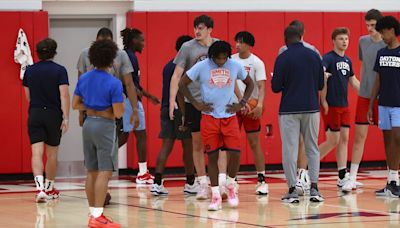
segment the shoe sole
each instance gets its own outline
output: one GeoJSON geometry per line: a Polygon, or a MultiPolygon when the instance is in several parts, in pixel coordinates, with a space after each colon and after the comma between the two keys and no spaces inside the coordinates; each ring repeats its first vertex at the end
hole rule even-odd
{"type": "Polygon", "coordinates": [[[310,199],[311,202],[322,202],[325,200],[321,197],[317,196],[311,196],[310,199]]]}
{"type": "Polygon", "coordinates": [[[208,211],[217,211],[222,210],[222,206],[221,206],[217,208],[208,208],[208,211]]]}
{"type": "Polygon", "coordinates": [[[281,200],[285,203],[299,203],[300,202],[299,199],[295,199],[291,198],[292,199],[283,199],[281,200]]]}
{"type": "Polygon", "coordinates": [[[154,184],[154,181],[152,180],[148,181],[150,180],[140,180],[136,179],[135,183],[136,181],[136,184],[147,184],[145,185],[150,184],[154,184]]]}
{"type": "Polygon", "coordinates": [[[196,195],[197,193],[198,192],[193,192],[186,190],[182,191],[184,192],[184,194],[192,195],[196,195]]]}
{"type": "Polygon", "coordinates": [[[268,195],[268,192],[266,192],[256,191],[256,195],[264,195],[262,196],[268,195]]]}

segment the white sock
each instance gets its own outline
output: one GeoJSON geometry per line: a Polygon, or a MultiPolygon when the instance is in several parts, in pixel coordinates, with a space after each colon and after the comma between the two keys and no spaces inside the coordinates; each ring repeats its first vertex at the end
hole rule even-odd
{"type": "Polygon", "coordinates": [[[139,171],[138,175],[144,175],[147,171],[147,162],[142,162],[144,163],[138,163],[139,165],[139,171]]]}
{"type": "Polygon", "coordinates": [[[198,176],[198,179],[200,183],[200,185],[208,185],[207,178],[207,176],[198,176]]]}
{"type": "Polygon", "coordinates": [[[99,207],[99,208],[94,207],[93,210],[92,216],[95,218],[96,218],[100,217],[103,213],[103,207],[99,207]]]}
{"type": "Polygon", "coordinates": [[[234,183],[236,182],[234,176],[233,178],[228,176],[227,178],[227,182],[226,185],[228,186],[236,184],[234,183]]]}
{"type": "Polygon", "coordinates": [[[220,196],[219,186],[213,186],[212,188],[211,186],[212,194],[213,198],[215,196],[221,197],[220,196]]]}
{"type": "Polygon", "coordinates": [[[45,182],[45,189],[46,193],[48,191],[52,191],[53,189],[54,184],[54,180],[48,180],[46,177],[45,182]]]}
{"type": "Polygon", "coordinates": [[[37,175],[39,176],[35,176],[34,179],[36,186],[37,190],[38,190],[42,191],[44,188],[44,179],[43,175],[37,175]]]}
{"type": "Polygon", "coordinates": [[[389,170],[388,175],[388,183],[390,183],[392,181],[396,181],[396,184],[399,185],[399,177],[398,170],[389,170]]]}
{"type": "Polygon", "coordinates": [[[357,177],[358,170],[359,166],[359,164],[351,163],[350,174],[350,179],[354,181],[356,181],[357,177]]]}
{"type": "Polygon", "coordinates": [[[227,177],[226,173],[220,173],[218,176],[218,180],[219,186],[224,186],[226,185],[226,181],[227,177]]]}
{"type": "Polygon", "coordinates": [[[93,214],[94,207],[89,207],[89,211],[92,216],[93,214]]]}

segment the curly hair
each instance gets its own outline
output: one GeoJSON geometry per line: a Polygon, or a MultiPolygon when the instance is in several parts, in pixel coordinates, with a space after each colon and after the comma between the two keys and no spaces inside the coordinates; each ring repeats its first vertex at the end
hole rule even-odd
{"type": "Polygon", "coordinates": [[[208,54],[209,59],[215,58],[219,56],[221,54],[227,54],[228,58],[232,57],[231,56],[232,50],[231,46],[228,42],[224,41],[216,41],[209,47],[208,54]]]}
{"type": "Polygon", "coordinates": [[[400,34],[400,26],[399,22],[395,17],[391,16],[386,16],[376,22],[378,23],[376,25],[376,29],[379,33],[380,32],[385,29],[389,29],[393,28],[396,36],[399,36],[400,34]]]}
{"type": "Polygon", "coordinates": [[[130,49],[133,47],[133,43],[132,40],[137,38],[144,33],[141,31],[135,28],[126,28],[120,32],[121,38],[122,36],[123,44],[125,49],[130,49]]]}
{"type": "Polygon", "coordinates": [[[175,47],[176,51],[179,51],[181,47],[184,43],[193,39],[191,36],[185,35],[183,35],[177,38],[175,47]]]}
{"type": "Polygon", "coordinates": [[[101,40],[93,42],[89,50],[89,59],[92,65],[97,68],[101,68],[110,67],[112,64],[116,56],[118,48],[116,44],[113,41],[109,40],[101,40]]]}
{"type": "Polygon", "coordinates": [[[52,59],[56,54],[57,45],[56,41],[50,38],[46,38],[46,39],[39,41],[36,46],[36,51],[40,60],[45,60],[52,59]]]}

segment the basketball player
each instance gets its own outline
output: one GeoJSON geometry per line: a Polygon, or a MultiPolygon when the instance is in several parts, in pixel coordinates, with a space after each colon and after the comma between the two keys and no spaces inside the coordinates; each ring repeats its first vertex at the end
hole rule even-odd
{"type": "MultiPolygon", "coordinates": [[[[214,22],[212,18],[206,15],[200,15],[194,19],[194,28],[195,38],[192,40],[183,44],[174,60],[174,64],[176,65],[170,84],[169,115],[171,119],[174,119],[174,111],[177,107],[176,100],[179,86],[179,82],[183,74],[199,61],[206,59],[209,47],[216,40],[210,36],[214,26],[214,22]]],[[[186,99],[185,102],[184,113],[185,121],[192,133],[193,155],[194,163],[200,184],[199,190],[196,196],[196,198],[200,200],[208,198],[208,183],[205,168],[204,155],[204,151],[202,139],[200,132],[200,128],[201,112],[199,111],[186,99]]],[[[200,102],[201,96],[200,87],[198,82],[192,82],[189,87],[191,93],[196,100],[200,102]]],[[[223,180],[225,178],[222,177],[219,179],[223,180]]]]}
{"type": "Polygon", "coordinates": [[[367,116],[370,124],[374,124],[374,112],[373,114],[374,103],[379,95],[379,127],[383,132],[384,143],[385,145],[386,160],[388,167],[388,178],[386,187],[382,190],[377,191],[376,194],[380,196],[384,195],[396,198],[400,197],[399,176],[398,172],[400,160],[400,72],[400,43],[397,37],[400,35],[400,24],[398,20],[392,16],[385,16],[376,23],[376,29],[381,35],[387,47],[379,50],[377,54],[374,70],[376,73],[376,78],[371,95],[367,116]]]}
{"type": "Polygon", "coordinates": [[[86,111],[87,117],[83,125],[82,133],[83,139],[83,147],[85,166],[88,171],[86,181],[85,189],[89,205],[90,214],[88,225],[90,227],[110,227],[120,228],[119,224],[113,222],[103,215],[103,207],[107,191],[108,182],[117,167],[117,160],[118,154],[116,148],[116,131],[115,118],[121,118],[124,111],[124,105],[123,90],[121,81],[108,73],[117,54],[118,48],[113,41],[105,39],[94,42],[89,50],[89,57],[91,62],[95,69],[83,74],[78,81],[73,98],[72,106],[74,110],[86,111]]]}
{"type": "MultiPolygon", "coordinates": [[[[133,68],[128,56],[123,50],[118,50],[112,67],[109,69],[111,74],[120,79],[124,86],[126,94],[131,104],[137,104],[137,97],[134,83],[133,82],[131,74],[133,72],[133,68]]],[[[89,59],[88,52],[89,54],[89,48],[85,48],[81,53],[77,64],[78,74],[78,79],[81,74],[88,72],[94,68],[89,59]]],[[[113,35],[110,29],[106,28],[102,28],[97,32],[96,40],[113,40],[113,35]]],[[[139,126],[139,120],[136,105],[132,105],[133,114],[131,116],[130,121],[135,127],[139,126]]],[[[117,124],[118,140],[118,146],[121,146],[126,143],[125,134],[122,133],[119,128],[120,124],[117,124]]],[[[80,126],[83,126],[85,115],[84,111],[79,111],[79,122],[80,126]]],[[[107,192],[105,204],[108,205],[111,198],[111,194],[107,192]]],[[[121,122],[118,119],[117,123],[121,122]]]]}
{"type": "Polygon", "coordinates": [[[333,31],[331,36],[334,48],[333,50],[324,55],[322,60],[325,71],[329,77],[325,81],[325,85],[321,95],[321,102],[323,109],[323,118],[325,123],[326,141],[319,145],[319,149],[321,154],[321,159],[327,155],[332,150],[336,147],[336,155],[338,170],[338,175],[337,186],[342,188],[349,179],[346,174],[347,170],[346,166],[347,162],[347,152],[349,136],[350,122],[350,110],[348,106],[348,83],[358,93],[360,87],[360,83],[354,74],[351,59],[347,56],[345,54],[349,44],[349,32],[347,28],[339,27],[333,31]]]}
{"type": "Polygon", "coordinates": [[[299,203],[299,198],[296,189],[296,177],[298,150],[300,134],[303,135],[307,156],[311,183],[310,190],[310,200],[314,202],[320,202],[324,200],[320,194],[317,186],[319,174],[320,158],[317,142],[319,130],[319,122],[320,118],[319,109],[319,98],[318,91],[323,89],[324,83],[324,74],[322,64],[318,54],[303,45],[301,41],[301,30],[294,26],[290,26],[285,29],[284,35],[286,44],[289,49],[278,56],[275,63],[273,77],[271,83],[273,92],[277,93],[282,92],[282,96],[279,111],[279,123],[281,132],[282,144],[282,154],[284,171],[288,182],[289,192],[281,198],[283,202],[294,203],[299,203]]]}
{"type": "MultiPolygon", "coordinates": [[[[148,98],[151,103],[158,104],[161,102],[156,97],[144,89],[140,84],[140,72],[139,63],[135,53],[141,53],[144,47],[144,35],[140,30],[136,29],[127,28],[121,31],[121,36],[123,40],[124,49],[128,56],[133,67],[132,78],[135,85],[138,96],[137,99],[137,107],[139,115],[140,125],[135,129],[136,145],[138,154],[139,172],[136,178],[136,184],[153,184],[154,176],[151,175],[147,169],[147,139],[144,109],[142,103],[142,96],[148,98]]],[[[134,126],[128,122],[132,113],[129,99],[125,99],[125,107],[127,107],[124,113],[123,120],[123,131],[126,136],[126,141],[134,126]]]]}
{"type": "MultiPolygon", "coordinates": [[[[296,189],[299,195],[303,195],[310,190],[310,178],[308,174],[307,167],[307,159],[305,151],[304,142],[304,141],[301,135],[300,136],[299,142],[298,163],[298,173],[296,185],[296,189]]],[[[304,40],[304,23],[298,20],[294,20],[288,25],[290,26],[294,26],[298,28],[301,34],[301,41],[305,47],[309,48],[315,52],[321,57],[319,52],[317,48],[314,46],[305,41],[304,40]]],[[[280,54],[287,50],[287,46],[285,45],[279,49],[279,53],[277,54],[280,54]]]]}
{"type": "MultiPolygon", "coordinates": [[[[160,117],[161,129],[159,136],[163,141],[161,151],[158,153],[154,184],[152,186],[151,191],[153,195],[167,195],[168,193],[163,184],[162,175],[167,159],[173,148],[176,139],[181,140],[183,152],[183,156],[186,178],[186,183],[183,191],[188,194],[197,194],[198,186],[195,181],[192,140],[190,130],[187,128],[182,128],[182,115],[180,109],[175,109],[174,116],[176,117],[172,120],[169,119],[169,95],[171,78],[175,68],[175,65],[171,59],[165,66],[163,70],[163,78],[162,101],[160,117]]],[[[188,36],[181,36],[177,39],[175,47],[177,52],[178,52],[183,44],[188,41],[192,40],[192,37],[188,36]]],[[[180,104],[185,104],[182,102],[177,102],[180,104]]],[[[182,96],[179,97],[183,100],[182,96]]]]}
{"type": "MultiPolygon", "coordinates": [[[[265,180],[265,161],[264,154],[261,147],[260,138],[261,122],[260,120],[263,112],[263,108],[265,92],[265,83],[266,79],[265,66],[263,62],[257,56],[253,54],[251,50],[254,46],[255,42],[254,36],[249,31],[240,31],[235,36],[236,47],[237,53],[232,56],[232,59],[239,61],[242,64],[252,80],[255,86],[250,98],[253,99],[257,99],[258,102],[256,107],[248,113],[243,113],[240,111],[236,114],[239,122],[239,127],[243,126],[246,132],[248,142],[252,150],[256,168],[258,179],[256,190],[256,194],[263,195],[268,194],[268,186],[265,180]]],[[[235,93],[238,99],[241,100],[245,90],[245,86],[241,80],[237,80],[236,89],[235,93]]]]}
{"type": "MultiPolygon", "coordinates": [[[[386,46],[380,35],[375,28],[377,21],[383,17],[380,11],[371,8],[365,15],[365,21],[369,35],[361,36],[359,40],[359,58],[361,62],[361,75],[360,90],[358,95],[355,119],[355,136],[353,146],[351,164],[349,179],[351,181],[346,182],[342,189],[346,191],[349,191],[363,185],[356,180],[359,166],[364,151],[364,147],[368,132],[369,124],[367,118],[368,107],[373,85],[375,81],[376,75],[373,69],[375,63],[377,51],[385,47],[386,46]]],[[[375,101],[373,112],[374,110],[374,125],[378,125],[378,105],[375,101]]]]}
{"type": "Polygon", "coordinates": [[[193,66],[190,70],[185,73],[180,82],[180,88],[183,94],[191,103],[196,109],[202,112],[201,127],[201,132],[204,142],[204,147],[209,159],[208,170],[211,183],[212,195],[212,199],[209,205],[208,210],[214,211],[222,209],[222,200],[219,188],[219,182],[218,159],[220,150],[229,152],[228,173],[226,188],[227,192],[228,202],[231,207],[237,207],[239,202],[238,197],[234,189],[235,179],[237,173],[239,169],[240,157],[240,151],[239,126],[235,113],[245,106],[252,92],[254,85],[251,79],[247,74],[241,64],[231,59],[231,48],[230,44],[224,41],[216,41],[210,47],[208,53],[208,59],[202,61],[193,66]],[[235,83],[237,79],[243,80],[246,86],[242,100],[238,103],[233,103],[232,98],[234,94],[235,83]],[[196,80],[199,83],[201,91],[201,101],[196,100],[189,89],[189,85],[196,80]]]}
{"type": "Polygon", "coordinates": [[[69,124],[68,121],[69,117],[70,101],[68,76],[66,68],[52,61],[56,54],[57,44],[53,39],[48,38],[39,42],[36,46],[37,53],[40,60],[38,63],[28,66],[24,74],[23,82],[26,98],[29,103],[28,120],[28,130],[32,151],[32,169],[37,190],[35,201],[39,203],[44,202],[48,199],[55,199],[59,197],[59,192],[54,188],[54,183],[57,167],[57,155],[62,133],[67,132],[69,124]],[[46,177],[45,181],[43,174],[44,169],[43,164],[43,154],[45,149],[46,151],[47,160],[45,165],[46,177]]]}

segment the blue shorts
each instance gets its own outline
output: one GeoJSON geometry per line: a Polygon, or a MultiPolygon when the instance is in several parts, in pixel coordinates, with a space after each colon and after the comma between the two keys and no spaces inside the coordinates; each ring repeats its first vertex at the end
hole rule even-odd
{"type": "Polygon", "coordinates": [[[390,130],[394,127],[400,127],[400,107],[395,107],[379,106],[379,128],[382,130],[390,130]]]}
{"type": "MultiPolygon", "coordinates": [[[[123,116],[123,131],[126,132],[130,132],[133,130],[133,126],[130,122],[130,118],[132,114],[132,108],[130,102],[128,98],[125,98],[124,105],[125,103],[125,110],[123,116]]],[[[140,121],[138,128],[134,129],[137,131],[143,130],[147,129],[144,127],[146,126],[145,121],[145,114],[143,106],[141,102],[139,100],[137,103],[138,114],[139,116],[139,123],[140,121]]]]}

